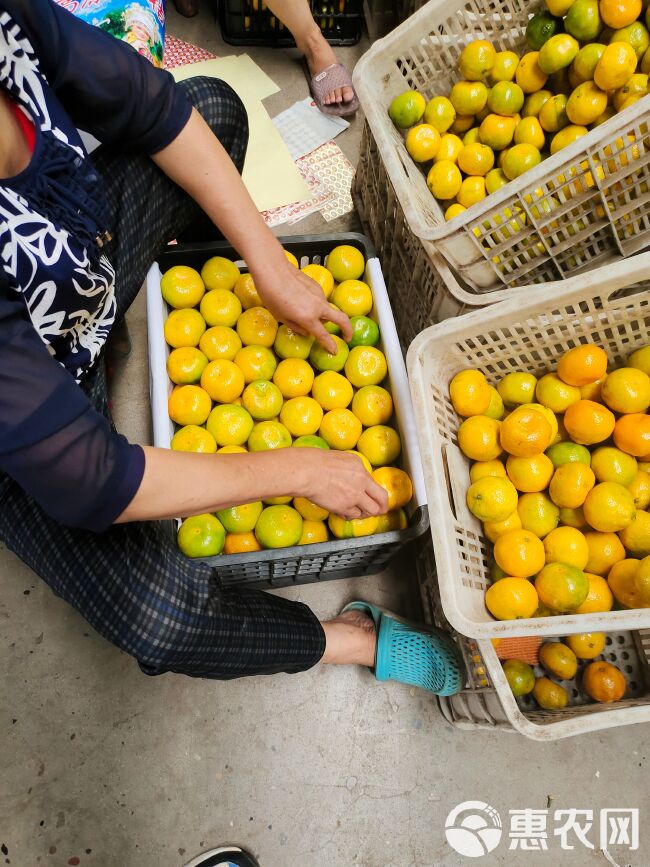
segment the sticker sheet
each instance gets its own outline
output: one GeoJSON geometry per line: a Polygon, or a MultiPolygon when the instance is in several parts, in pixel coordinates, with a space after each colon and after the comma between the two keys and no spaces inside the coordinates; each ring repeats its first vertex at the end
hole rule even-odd
{"type": "Polygon", "coordinates": [[[350,123],[342,118],[325,115],[317,107],[314,101],[310,97],[296,103],[273,118],[273,122],[286,144],[293,159],[296,160],[310,153],[331,140],[340,133],[349,127],[350,123]]]}

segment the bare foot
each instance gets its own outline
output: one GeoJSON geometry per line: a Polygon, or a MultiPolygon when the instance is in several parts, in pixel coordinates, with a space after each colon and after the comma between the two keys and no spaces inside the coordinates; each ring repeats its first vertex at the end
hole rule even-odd
{"type": "Polygon", "coordinates": [[[361,611],[353,609],[342,613],[332,620],[333,623],[338,622],[348,623],[363,629],[374,634],[376,630],[374,622],[371,617],[361,611]]]}
{"type": "Polygon", "coordinates": [[[353,664],[373,667],[375,662],[376,640],[376,632],[373,620],[361,611],[352,610],[341,614],[332,620],[322,624],[326,638],[326,649],[321,661],[330,664],[353,664]]]}
{"type": "MultiPolygon", "coordinates": [[[[303,44],[298,46],[306,59],[312,76],[317,75],[328,67],[337,63],[337,59],[332,48],[326,40],[317,26],[303,44]]],[[[350,86],[335,89],[324,98],[324,104],[344,103],[351,102],[354,97],[354,91],[350,86]]]]}

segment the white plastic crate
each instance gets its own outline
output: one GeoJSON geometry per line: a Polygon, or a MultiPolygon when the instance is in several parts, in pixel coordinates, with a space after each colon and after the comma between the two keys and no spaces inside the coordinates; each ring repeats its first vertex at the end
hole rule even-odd
{"type": "Polygon", "coordinates": [[[360,101],[410,229],[423,243],[435,241],[437,249],[475,291],[562,279],[603,263],[639,252],[650,243],[650,98],[644,98],[451,221],[446,223],[441,207],[427,188],[425,174],[406,152],[403,133],[394,126],[387,112],[393,98],[406,90],[417,89],[426,99],[447,94],[458,77],[457,62],[463,47],[474,39],[487,38],[497,50],[528,51],[524,34],[529,17],[546,6],[544,0],[431,0],[391,33],[373,45],[356,66],[353,78],[360,101]]]}
{"type": "MultiPolygon", "coordinates": [[[[502,665],[491,642],[486,640],[478,642],[481,655],[507,720],[514,730],[534,740],[553,740],[611,727],[650,721],[650,630],[608,632],[602,659],[611,662],[623,671],[628,682],[627,697],[611,704],[595,703],[587,698],[580,690],[580,673],[584,666],[580,664],[577,679],[563,683],[569,694],[569,704],[565,709],[550,711],[539,708],[531,695],[516,700],[505,677],[502,665]]],[[[536,674],[543,673],[540,667],[536,674]]]]}
{"type": "MultiPolygon", "coordinates": [[[[520,734],[536,741],[549,741],[612,727],[650,721],[650,629],[636,632],[607,633],[607,643],[602,658],[618,666],[624,673],[629,685],[625,698],[614,704],[600,704],[588,701],[580,689],[580,676],[572,681],[563,683],[569,694],[569,705],[563,710],[544,710],[529,696],[515,699],[504,675],[501,663],[491,641],[470,639],[458,634],[454,635],[465,660],[468,678],[463,690],[452,697],[437,697],[440,710],[447,722],[462,730],[488,729],[520,734]]],[[[441,607],[432,545],[430,539],[428,544],[420,543],[416,567],[426,621],[445,629],[451,629],[441,607]]]]}
{"type": "Polygon", "coordinates": [[[521,288],[519,300],[504,302],[436,325],[419,334],[409,349],[407,363],[420,443],[431,522],[431,529],[443,612],[454,629],[468,637],[482,639],[505,636],[569,634],[590,631],[632,630],[650,627],[650,609],[618,610],[600,613],[502,621],[494,620],[484,605],[484,593],[490,583],[489,570],[493,546],[482,535],[481,524],[468,510],[466,503],[470,463],[458,448],[456,432],[461,420],[454,411],[447,391],[452,377],[462,369],[477,368],[495,385],[507,372],[524,371],[539,376],[555,365],[561,353],[581,343],[595,342],[608,353],[610,365],[620,366],[633,350],[650,342],[650,254],[643,254],[577,277],[571,281],[521,288]]]}
{"type": "Polygon", "coordinates": [[[576,685],[564,684],[569,686],[570,704],[562,710],[545,710],[538,707],[532,697],[515,699],[504,675],[502,665],[491,643],[484,641],[478,642],[484,664],[495,686],[484,689],[467,689],[451,698],[439,698],[439,706],[444,717],[454,727],[464,730],[487,729],[518,733],[530,739],[538,741],[551,741],[614,727],[650,722],[650,633],[647,629],[636,632],[607,633],[607,645],[602,658],[615,664],[625,672],[630,685],[628,697],[612,704],[605,704],[586,701],[576,685]]]}
{"type": "Polygon", "coordinates": [[[516,296],[518,289],[499,288],[493,291],[477,294],[462,286],[431,242],[420,240],[410,229],[369,127],[365,123],[362,138],[360,156],[353,182],[352,193],[364,230],[371,238],[380,258],[398,333],[404,352],[416,336],[427,327],[448,318],[516,296]]]}

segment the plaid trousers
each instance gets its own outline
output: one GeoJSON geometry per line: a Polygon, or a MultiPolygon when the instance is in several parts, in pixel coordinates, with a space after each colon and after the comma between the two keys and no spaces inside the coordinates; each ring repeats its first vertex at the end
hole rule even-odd
{"type": "MultiPolygon", "coordinates": [[[[306,670],[316,664],[324,652],[325,638],[320,622],[306,606],[258,590],[223,588],[216,570],[183,557],[159,522],[137,522],[115,525],[102,534],[58,525],[9,477],[0,475],[0,539],[84,617],[105,638],[135,658],[146,675],[170,672],[215,679],[306,670]]],[[[101,148],[92,157],[105,182],[113,241],[109,255],[116,270],[118,316],[123,316],[139,291],[148,269],[170,240],[191,232],[197,241],[216,231],[198,206],[148,159],[101,148]]],[[[202,114],[241,172],[248,142],[247,116],[240,100],[228,85],[215,79],[195,78],[182,84],[195,107],[202,114]]],[[[107,395],[104,353],[81,383],[96,408],[110,418],[107,395]]]]}

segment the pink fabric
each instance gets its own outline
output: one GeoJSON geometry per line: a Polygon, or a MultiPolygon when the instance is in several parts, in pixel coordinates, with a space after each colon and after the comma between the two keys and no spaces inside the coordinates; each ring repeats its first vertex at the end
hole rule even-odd
{"type": "Polygon", "coordinates": [[[29,148],[31,154],[33,153],[35,145],[36,133],[34,123],[25,114],[17,104],[9,96],[9,106],[20,126],[29,148]]]}

